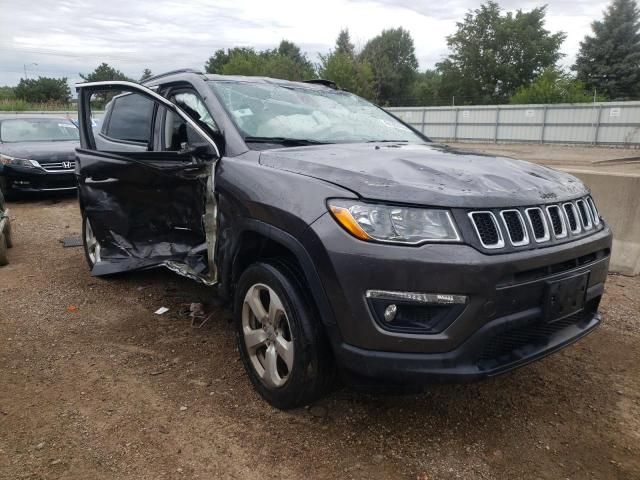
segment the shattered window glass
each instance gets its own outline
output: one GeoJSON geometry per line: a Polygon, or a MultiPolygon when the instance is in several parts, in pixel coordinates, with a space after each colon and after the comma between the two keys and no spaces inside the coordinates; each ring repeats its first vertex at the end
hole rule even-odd
{"type": "Polygon", "coordinates": [[[374,141],[395,141],[424,142],[422,138],[384,111],[361,98],[347,92],[322,88],[270,83],[220,80],[208,82],[223,103],[245,137],[276,138],[291,138],[330,143],[374,141]]]}

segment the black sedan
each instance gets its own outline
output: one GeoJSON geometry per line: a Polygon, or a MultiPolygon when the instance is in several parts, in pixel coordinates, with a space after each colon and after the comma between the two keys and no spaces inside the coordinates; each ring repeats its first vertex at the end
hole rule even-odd
{"type": "Polygon", "coordinates": [[[79,137],[77,127],[69,119],[46,116],[0,116],[0,188],[6,197],[19,192],[53,191],[72,190],[76,188],[74,173],[75,163],[75,148],[79,146],[79,137]]]}

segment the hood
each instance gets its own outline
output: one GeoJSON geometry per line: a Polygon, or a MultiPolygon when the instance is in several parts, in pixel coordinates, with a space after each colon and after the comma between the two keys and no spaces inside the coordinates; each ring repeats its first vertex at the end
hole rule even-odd
{"type": "Polygon", "coordinates": [[[572,175],[528,162],[452,148],[436,144],[413,144],[368,143],[364,144],[338,144],[276,149],[261,152],[260,161],[262,165],[317,178],[347,188],[364,199],[448,207],[476,207],[485,208],[534,205],[564,200],[586,194],[587,190],[583,183],[572,175]]]}
{"type": "Polygon", "coordinates": [[[80,146],[79,141],[53,141],[49,142],[32,142],[6,143],[0,144],[0,153],[19,158],[35,160],[42,164],[52,162],[71,161],[75,160],[75,149],[80,146]]]}

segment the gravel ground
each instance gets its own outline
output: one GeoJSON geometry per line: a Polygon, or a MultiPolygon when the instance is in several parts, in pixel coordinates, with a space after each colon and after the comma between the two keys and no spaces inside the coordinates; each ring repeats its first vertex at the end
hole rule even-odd
{"type": "Polygon", "coordinates": [[[61,237],[79,232],[80,213],[74,198],[27,200],[11,204],[16,246],[10,252],[10,266],[0,268],[0,479],[102,479],[321,478],[494,479],[517,478],[556,479],[639,479],[640,471],[640,278],[610,276],[602,306],[604,326],[573,346],[536,364],[482,383],[434,386],[418,396],[368,396],[342,387],[315,405],[285,413],[270,408],[252,391],[234,346],[228,311],[216,307],[213,319],[202,329],[191,328],[189,317],[180,314],[183,303],[212,300],[211,290],[162,270],[100,279],[90,277],[80,248],[62,248],[61,237]],[[162,305],[171,310],[161,317],[152,313],[162,305]]]}

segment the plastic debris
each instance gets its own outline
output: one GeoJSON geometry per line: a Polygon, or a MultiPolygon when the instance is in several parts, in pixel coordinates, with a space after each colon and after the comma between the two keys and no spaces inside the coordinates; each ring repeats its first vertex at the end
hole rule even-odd
{"type": "Polygon", "coordinates": [[[154,312],[154,313],[158,315],[162,315],[169,311],[169,308],[163,307],[161,307],[154,312]]]}

